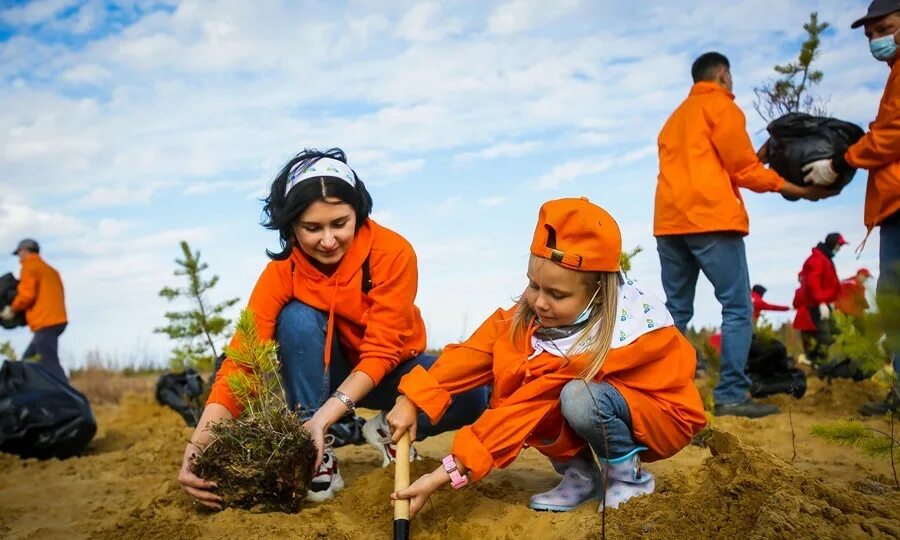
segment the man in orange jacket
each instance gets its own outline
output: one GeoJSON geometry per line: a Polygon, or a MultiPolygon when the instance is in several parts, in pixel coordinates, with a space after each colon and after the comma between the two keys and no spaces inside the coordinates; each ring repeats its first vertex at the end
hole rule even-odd
{"type": "Polygon", "coordinates": [[[840,173],[853,168],[861,168],[869,171],[864,216],[864,222],[870,232],[875,227],[880,227],[880,265],[876,299],[881,313],[887,316],[884,322],[887,346],[893,357],[893,365],[896,376],[894,387],[885,402],[875,402],[865,405],[861,412],[867,415],[878,415],[900,411],[900,318],[897,313],[900,309],[900,64],[897,60],[897,48],[900,31],[900,0],[874,0],[870,5],[866,15],[853,23],[851,29],[863,26],[873,57],[888,64],[890,71],[875,120],[870,124],[868,132],[842,155],[808,164],[805,169],[808,173],[806,181],[825,186],[832,184],[840,173]]]}
{"type": "Polygon", "coordinates": [[[666,304],[679,330],[684,333],[693,314],[693,303],[697,279],[701,269],[714,286],[716,296],[722,305],[722,350],[720,380],[714,391],[716,415],[763,416],[778,412],[778,407],[754,403],[749,397],[750,381],[744,371],[753,332],[751,294],[743,237],[749,233],[749,222],[739,187],[759,192],[780,192],[784,195],[815,200],[831,194],[819,186],[798,186],[788,183],[775,172],[766,168],[754,151],[746,129],[746,118],[734,102],[729,60],[721,54],[712,52],[699,56],[692,66],[693,85],[687,98],[668,119],[658,138],[660,169],[656,194],[654,228],[661,265],[662,282],[667,296],[666,304]]]}
{"type": "Polygon", "coordinates": [[[59,273],[40,258],[38,243],[30,238],[20,242],[13,254],[19,256],[21,263],[21,273],[16,295],[11,304],[0,313],[0,317],[8,321],[15,317],[15,313],[24,311],[27,323],[34,334],[33,339],[23,354],[23,358],[39,356],[39,363],[61,378],[67,379],[58,357],[58,340],[67,325],[63,286],[59,273]]]}

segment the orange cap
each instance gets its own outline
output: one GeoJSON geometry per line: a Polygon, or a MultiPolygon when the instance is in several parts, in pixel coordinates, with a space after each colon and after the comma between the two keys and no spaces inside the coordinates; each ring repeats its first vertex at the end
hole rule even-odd
{"type": "Polygon", "coordinates": [[[609,213],[589,201],[586,197],[560,199],[546,202],[541,207],[530,250],[536,256],[548,259],[564,267],[581,271],[615,272],[620,270],[621,242],[621,234],[618,225],[609,213]]]}

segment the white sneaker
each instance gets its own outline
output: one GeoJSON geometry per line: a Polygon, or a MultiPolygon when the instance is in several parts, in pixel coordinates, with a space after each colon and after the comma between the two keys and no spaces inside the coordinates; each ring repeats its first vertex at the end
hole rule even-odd
{"type": "Polygon", "coordinates": [[[339,471],[338,465],[338,461],[331,447],[326,447],[323,456],[323,460],[312,480],[307,495],[307,500],[314,502],[323,502],[332,499],[338,491],[342,490],[345,486],[339,471]]]}
{"type": "MultiPolygon", "coordinates": [[[[362,429],[363,436],[367,442],[381,452],[383,456],[383,460],[382,467],[386,467],[396,459],[396,445],[391,442],[391,431],[386,419],[386,414],[381,412],[366,422],[362,429]]],[[[409,453],[409,461],[412,462],[421,459],[418,454],[413,445],[411,443],[409,453]]]]}

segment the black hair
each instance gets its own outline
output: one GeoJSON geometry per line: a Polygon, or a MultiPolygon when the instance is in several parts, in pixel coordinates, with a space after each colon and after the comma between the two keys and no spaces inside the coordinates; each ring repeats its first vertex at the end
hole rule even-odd
{"type": "Polygon", "coordinates": [[[730,69],[730,64],[728,58],[717,52],[707,52],[698,57],[692,65],[691,74],[694,82],[709,81],[713,80],[717,71],[722,67],[730,69]]]}
{"type": "Polygon", "coordinates": [[[332,148],[323,152],[315,149],[306,149],[295,156],[285,164],[272,182],[269,196],[264,201],[262,225],[269,229],[278,231],[282,250],[278,252],[265,251],[272,260],[284,260],[289,257],[295,243],[294,225],[299,216],[315,201],[323,201],[328,197],[336,198],[352,207],[356,216],[356,231],[360,228],[372,211],[372,199],[363,182],[354,171],[355,187],[342,179],[327,177],[314,177],[306,179],[297,184],[286,195],[285,190],[290,172],[298,163],[301,168],[306,168],[322,158],[332,158],[347,164],[346,154],[339,148],[332,148]]]}
{"type": "Polygon", "coordinates": [[[754,284],[751,291],[755,292],[761,296],[765,295],[767,291],[766,287],[763,287],[765,286],[758,284],[754,284]]]}

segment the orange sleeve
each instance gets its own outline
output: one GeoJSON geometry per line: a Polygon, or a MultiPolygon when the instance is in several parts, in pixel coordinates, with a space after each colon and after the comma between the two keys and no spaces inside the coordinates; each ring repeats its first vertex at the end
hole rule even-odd
{"type": "Polygon", "coordinates": [[[368,294],[371,304],[366,324],[365,333],[359,351],[359,361],[353,370],[366,373],[377,385],[385,375],[397,367],[402,361],[401,355],[404,345],[414,333],[416,312],[414,308],[418,280],[416,256],[411,246],[405,243],[403,249],[387,261],[381,262],[372,268],[373,278],[378,280],[368,294]]]}
{"type": "Polygon", "coordinates": [[[506,326],[503,319],[508,315],[502,310],[498,309],[462,344],[448,345],[428,371],[419,366],[403,377],[399,385],[399,391],[413,401],[419,409],[425,412],[433,423],[438,422],[450,404],[451,396],[490,383],[493,378],[492,370],[493,364],[492,349],[499,335],[506,326]]]}
{"type": "MultiPolygon", "coordinates": [[[[266,267],[258,279],[246,308],[253,312],[260,339],[266,340],[274,338],[276,320],[281,310],[292,298],[292,279],[290,261],[272,261],[266,267]]],[[[242,411],[242,407],[233,394],[227,382],[228,376],[241,368],[230,359],[226,358],[217,373],[216,379],[212,385],[207,404],[216,403],[225,406],[234,417],[238,417],[242,411]]],[[[231,348],[238,345],[238,336],[234,336],[230,344],[231,348]]]]}
{"type": "Polygon", "coordinates": [[[896,77],[892,75],[887,86],[875,120],[870,125],[870,130],[858,141],[848,149],[844,156],[847,163],[856,168],[875,169],[900,160],[900,74],[896,77]]]}
{"type": "Polygon", "coordinates": [[[711,134],[711,142],[730,177],[733,184],[759,193],[770,192],[777,192],[784,184],[785,180],[774,171],[764,166],[757,156],[746,130],[746,120],[744,114],[734,103],[729,100],[726,106],[720,111],[716,111],[711,134]]]}
{"type": "Polygon", "coordinates": [[[12,310],[18,312],[26,311],[33,306],[37,296],[39,280],[38,270],[35,264],[26,263],[22,265],[20,280],[17,289],[17,293],[11,304],[12,310]]]}

